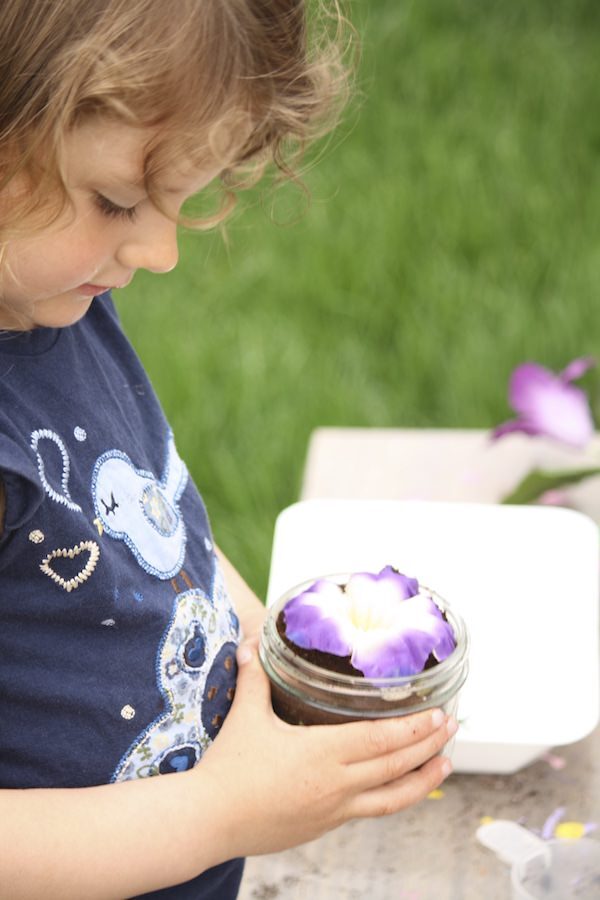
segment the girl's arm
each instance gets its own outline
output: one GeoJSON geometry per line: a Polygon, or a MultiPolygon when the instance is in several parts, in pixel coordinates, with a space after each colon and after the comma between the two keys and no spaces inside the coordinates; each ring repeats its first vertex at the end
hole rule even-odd
{"type": "Polygon", "coordinates": [[[455,729],[455,722],[431,711],[396,719],[307,728],[287,725],[276,717],[271,706],[269,683],[256,654],[257,638],[266,610],[228,561],[218,553],[246,635],[254,635],[238,649],[239,675],[234,702],[219,734],[198,765],[188,772],[89,788],[0,790],[0,900],[30,900],[43,894],[46,900],[116,900],[187,881],[209,868],[234,857],[275,852],[310,840],[352,818],[389,814],[417,802],[438,786],[450,771],[449,762],[437,755],[455,729]]]}
{"type": "Polygon", "coordinates": [[[235,608],[240,620],[243,635],[248,639],[259,635],[266,613],[265,607],[220,549],[216,546],[215,551],[219,560],[225,581],[228,588],[235,608]]]}
{"type": "Polygon", "coordinates": [[[5,900],[31,900],[42,896],[51,900],[109,900],[117,900],[188,880],[227,856],[225,849],[219,846],[218,835],[207,834],[205,810],[216,802],[210,779],[198,778],[195,770],[179,774],[88,788],[0,789],[0,899],[5,900]]]}
{"type": "Polygon", "coordinates": [[[234,703],[216,739],[195,768],[187,772],[92,788],[0,790],[0,896],[5,900],[43,897],[47,900],[117,900],[191,879],[205,869],[234,857],[276,852],[313,839],[352,818],[391,814],[420,800],[441,783],[451,768],[439,752],[456,726],[441,713],[425,712],[402,718],[328,726],[297,727],[281,722],[272,711],[269,684],[251,641],[238,650],[239,674],[234,703]]]}

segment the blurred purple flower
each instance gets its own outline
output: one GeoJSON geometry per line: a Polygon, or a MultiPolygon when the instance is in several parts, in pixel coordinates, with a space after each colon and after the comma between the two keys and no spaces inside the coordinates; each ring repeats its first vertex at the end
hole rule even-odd
{"type": "Polygon", "coordinates": [[[298,646],[349,657],[353,666],[369,678],[385,678],[413,675],[422,671],[431,652],[438,661],[444,660],[455,648],[456,644],[452,629],[429,594],[420,592],[417,580],[406,576],[387,566],[379,574],[359,573],[352,575],[345,587],[327,580],[318,580],[308,589],[289,601],[284,609],[287,638],[298,646]]]}
{"type": "Polygon", "coordinates": [[[536,436],[544,436],[577,448],[583,448],[590,440],[594,431],[594,425],[586,392],[570,383],[582,376],[590,368],[595,365],[595,360],[589,357],[575,359],[558,375],[540,365],[531,362],[525,363],[516,368],[511,377],[509,389],[509,402],[517,414],[517,418],[500,425],[492,433],[492,438],[496,439],[513,432],[520,432],[536,436]]]}

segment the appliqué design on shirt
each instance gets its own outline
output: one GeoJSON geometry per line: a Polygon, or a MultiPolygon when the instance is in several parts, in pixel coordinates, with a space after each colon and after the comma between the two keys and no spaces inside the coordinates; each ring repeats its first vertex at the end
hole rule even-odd
{"type": "Polygon", "coordinates": [[[57,433],[49,429],[37,429],[31,433],[30,445],[36,456],[38,470],[41,483],[46,493],[55,501],[76,512],[81,512],[81,506],[72,500],[69,490],[70,463],[68,453],[63,441],[57,433]],[[60,479],[60,490],[51,484],[47,471],[50,460],[46,461],[40,445],[42,441],[48,441],[56,447],[60,453],[62,469],[60,479]]]}
{"type": "Polygon", "coordinates": [[[95,570],[100,554],[98,544],[94,541],[82,541],[77,545],[70,548],[55,549],[45,557],[40,565],[40,569],[57,584],[63,588],[69,593],[85,582],[95,570]],[[55,568],[55,560],[68,559],[73,560],[83,553],[88,553],[84,563],[76,573],[67,578],[57,572],[55,568]]]}
{"type": "Polygon", "coordinates": [[[172,617],[157,654],[157,685],[165,701],[166,711],[140,734],[118,765],[112,777],[113,782],[186,770],[194,766],[217,734],[233,700],[237,673],[235,653],[239,637],[239,623],[231,605],[218,564],[215,558],[215,575],[211,597],[195,587],[182,593],[175,598],[172,617]]]}
{"type": "Polygon", "coordinates": [[[164,475],[159,481],[152,472],[137,469],[126,453],[116,449],[107,451],[97,460],[92,477],[92,495],[99,525],[108,536],[126,543],[142,569],[164,581],[176,575],[183,563],[186,547],[186,533],[184,521],[179,509],[178,502],[186,486],[188,475],[186,467],[178,455],[173,438],[170,433],[164,475]]]}

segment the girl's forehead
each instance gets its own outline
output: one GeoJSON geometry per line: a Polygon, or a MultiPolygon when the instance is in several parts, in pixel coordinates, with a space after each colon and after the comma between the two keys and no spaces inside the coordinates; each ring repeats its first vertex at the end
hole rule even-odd
{"type": "MultiPolygon", "coordinates": [[[[80,187],[90,184],[128,187],[134,190],[145,191],[148,150],[157,139],[156,130],[141,128],[111,120],[92,119],[75,127],[64,139],[63,166],[65,180],[70,187],[80,187]]],[[[214,157],[207,156],[207,160],[200,165],[189,158],[174,153],[168,169],[155,179],[154,187],[164,194],[194,194],[218,175],[222,168],[214,157]]]]}

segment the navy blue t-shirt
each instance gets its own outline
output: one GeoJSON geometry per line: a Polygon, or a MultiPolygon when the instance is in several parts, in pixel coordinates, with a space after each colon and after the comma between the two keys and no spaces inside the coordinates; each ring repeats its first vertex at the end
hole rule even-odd
{"type": "MultiPolygon", "coordinates": [[[[82,787],[185,771],[197,763],[218,732],[233,699],[237,671],[235,657],[240,627],[222,580],[204,505],[179,455],[170,429],[142,366],[121,329],[109,294],[95,299],[84,319],[69,328],[0,333],[0,473],[7,500],[0,548],[0,787],[82,787]]],[[[236,897],[244,863],[238,859],[208,871],[192,882],[145,896],[227,900],[236,897]]],[[[210,829],[210,810],[206,811],[206,827],[210,829]]]]}

